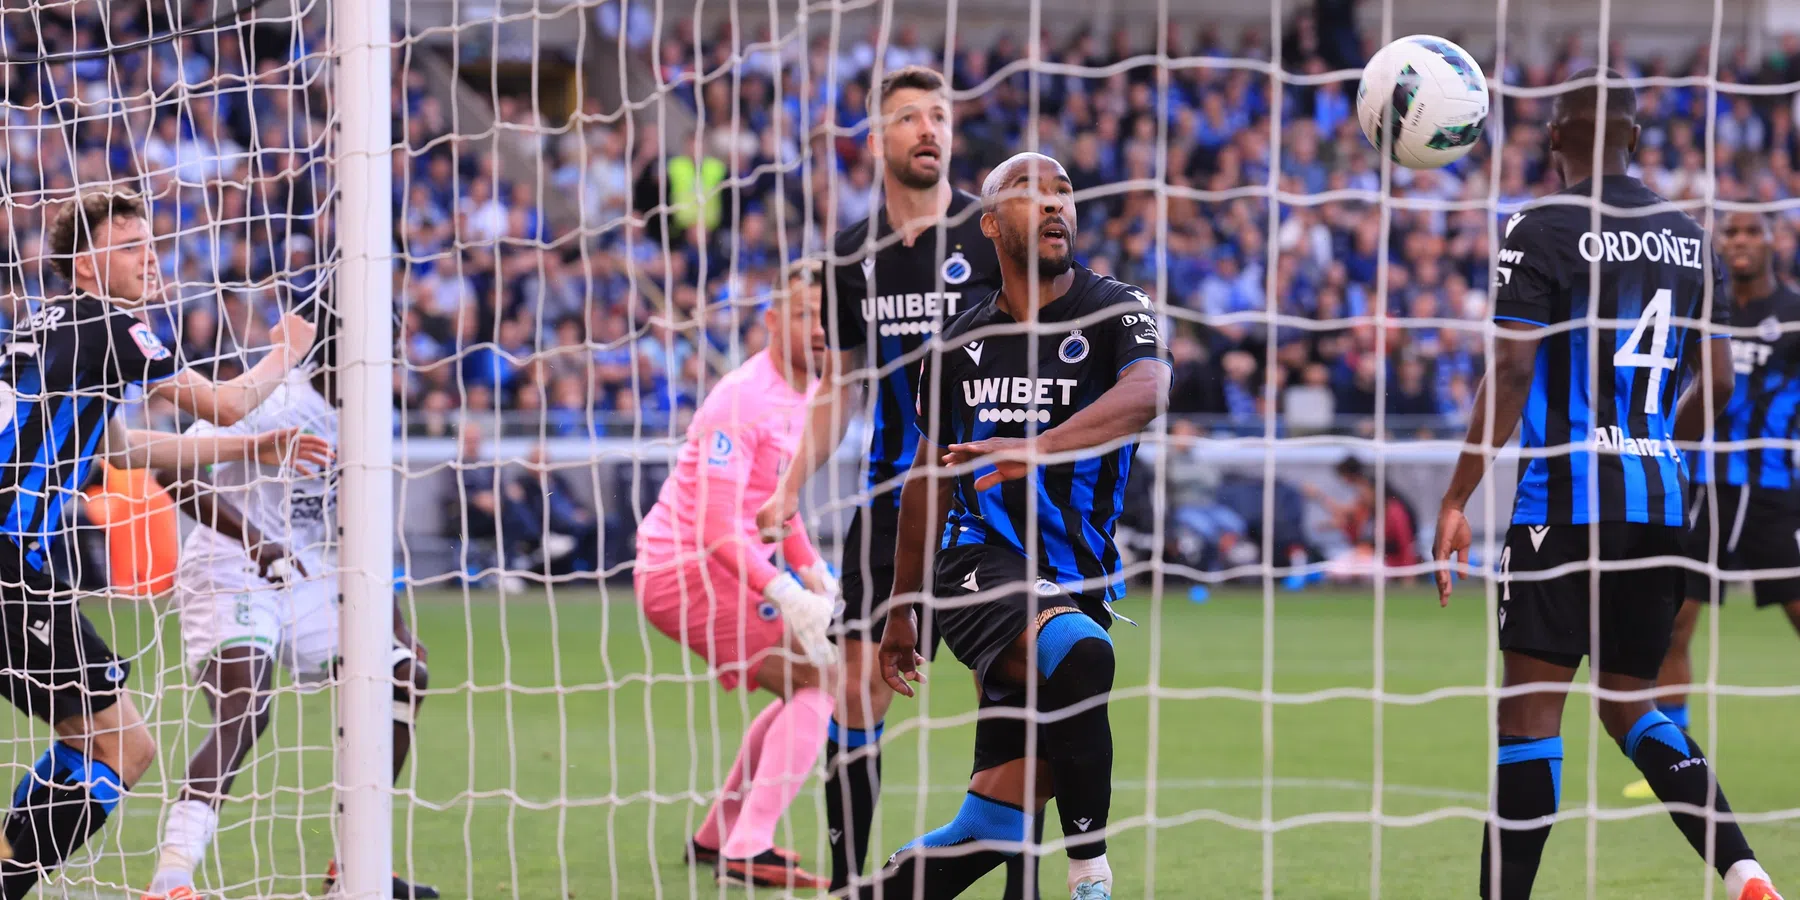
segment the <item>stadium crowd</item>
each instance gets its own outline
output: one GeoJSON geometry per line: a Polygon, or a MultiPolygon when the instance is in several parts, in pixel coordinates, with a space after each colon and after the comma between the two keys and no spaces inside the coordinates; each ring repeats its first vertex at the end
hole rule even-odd
{"type": "MultiPolygon", "coordinates": [[[[1044,75],[1033,81],[1016,38],[952,48],[951,58],[914,23],[898,24],[881,63],[949,65],[960,96],[952,178],[972,190],[990,165],[1030,138],[1068,164],[1084,196],[1078,251],[1084,263],[1150,287],[1175,319],[1176,412],[1198,416],[1203,430],[1262,432],[1271,377],[1286,429],[1368,428],[1382,384],[1390,432],[1456,427],[1483,366],[1479,330],[1407,325],[1405,319],[1480,319],[1496,228],[1521,202],[1556,187],[1543,155],[1547,100],[1509,97],[1490,121],[1490,137],[1462,162],[1438,173],[1395,169],[1384,245],[1378,162],[1357,129],[1350,79],[1270,91],[1265,33],[1173,24],[1162,40],[1170,57],[1209,57],[1217,64],[1173,67],[1160,83],[1148,34],[1043,36],[1045,59],[1091,69],[1092,76],[1044,75]],[[1282,195],[1275,217],[1262,188],[1273,178],[1282,195]],[[1385,311],[1390,324],[1383,341],[1366,317],[1385,311]],[[1280,116],[1278,155],[1268,122],[1280,116]]],[[[593,98],[568,129],[532,139],[548,165],[543,190],[578,199],[578,220],[555,224],[538,196],[538,178],[505,171],[492,139],[452,134],[451,116],[418,67],[397,67],[394,177],[401,366],[394,391],[415,427],[441,433],[457,410],[508,412],[553,434],[629,432],[635,423],[664,434],[718,376],[766,342],[754,313],[783,257],[825,250],[828,233],[874,208],[878,181],[862,142],[877,34],[751,52],[732,67],[734,48],[769,35],[696,34],[676,22],[658,45],[646,22],[599,17],[603,33],[624,27],[631,49],[697,118],[696,138],[660,141],[656,130],[605,124],[593,98]]],[[[10,207],[9,297],[40,296],[59,287],[38,257],[46,213],[80,181],[139,184],[152,196],[163,276],[177,301],[153,317],[165,340],[228,374],[243,365],[279,309],[314,291],[329,240],[319,213],[329,187],[321,22],[295,30],[225,29],[77,64],[8,66],[6,160],[10,207]]],[[[1762,60],[1739,48],[1719,62],[1713,139],[1721,198],[1771,201],[1800,197],[1798,92],[1734,95],[1731,85],[1800,83],[1800,36],[1788,35],[1762,60]]],[[[1641,175],[1668,197],[1694,200],[1705,190],[1706,86],[1646,87],[1641,175]]],[[[0,41],[47,56],[133,39],[170,24],[138,4],[113,4],[105,17],[0,15],[0,41]]],[[[1341,3],[1297,14],[1281,39],[1283,69],[1312,75],[1361,65],[1376,39],[1333,19],[1341,3]]],[[[1505,84],[1544,87],[1593,62],[1594,50],[1572,35],[1548,63],[1507,65],[1505,84]]],[[[1631,58],[1615,43],[1608,60],[1630,75],[1704,76],[1711,65],[1703,47],[1687,59],[1631,58]]],[[[1784,274],[1800,266],[1799,213],[1789,210],[1777,235],[1784,274]]],[[[547,124],[525,101],[499,98],[499,127],[547,124]]],[[[197,0],[181,22],[206,20],[212,7],[197,0]]]]}

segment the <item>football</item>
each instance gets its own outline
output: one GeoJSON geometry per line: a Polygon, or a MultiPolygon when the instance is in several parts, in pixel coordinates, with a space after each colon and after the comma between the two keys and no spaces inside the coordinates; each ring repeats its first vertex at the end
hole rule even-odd
{"type": "Polygon", "coordinates": [[[1463,48],[1444,38],[1431,35],[1413,35],[1397,39],[1377,52],[1364,67],[1357,95],[1357,116],[1364,135],[1377,150],[1385,149],[1395,163],[1415,170],[1443,167],[1463,157],[1480,138],[1489,112],[1488,88],[1481,68],[1463,48]]]}

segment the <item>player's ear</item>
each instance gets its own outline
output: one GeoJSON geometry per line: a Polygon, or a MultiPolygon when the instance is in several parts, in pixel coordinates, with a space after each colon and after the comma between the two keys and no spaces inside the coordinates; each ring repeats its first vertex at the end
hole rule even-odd
{"type": "Polygon", "coordinates": [[[1634,154],[1638,148],[1641,134],[1641,125],[1633,124],[1631,132],[1631,136],[1628,143],[1628,153],[1634,154]]]}
{"type": "Polygon", "coordinates": [[[996,216],[992,211],[984,211],[979,220],[980,227],[982,234],[990,240],[998,239],[999,231],[996,216]]]}

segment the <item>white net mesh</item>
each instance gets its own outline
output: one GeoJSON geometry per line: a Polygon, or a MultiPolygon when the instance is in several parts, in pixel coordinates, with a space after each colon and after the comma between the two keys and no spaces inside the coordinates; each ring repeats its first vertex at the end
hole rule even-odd
{"type": "MultiPolygon", "coordinates": [[[[1776,270],[1788,278],[1800,263],[1795,215],[1800,28],[1778,4],[1586,4],[1230,4],[1202,11],[1165,4],[714,4],[392,1],[397,600],[429,655],[431,686],[395,797],[394,867],[453,896],[717,897],[712,868],[687,866],[683,855],[767,695],[720,689],[717,669],[650,625],[631,592],[637,535],[677,457],[696,407],[734,370],[781,337],[763,319],[788,260],[831,254],[834,235],[880,208],[882,174],[865,144],[870,73],[929,64],[952,82],[956,123],[949,178],[969,190],[1013,151],[1036,148],[1064,162],[1080,192],[1079,260],[1149,293],[1176,368],[1169,412],[1145,437],[1118,531],[1132,581],[1111,716],[1116,746],[1110,852],[1121,896],[1422,896],[1468,889],[1494,765],[1495,603],[1466,588],[1447,612],[1429,603],[1429,528],[1492,346],[1488,290],[1506,216],[1556,184],[1539,127],[1564,76],[1599,61],[1632,77],[1645,113],[1638,172],[1701,219],[1707,207],[1773,209],[1776,270]],[[1465,161],[1438,173],[1385,169],[1354,123],[1355,71],[1383,39],[1423,30],[1449,35],[1477,55],[1496,94],[1487,137],[1465,161]]],[[[189,366],[225,381],[263,358],[277,317],[323,292],[336,272],[333,3],[6,3],[0,21],[6,57],[7,322],[69,289],[45,261],[46,223],[74,191],[113,185],[144,194],[168,292],[144,317],[189,366]]],[[[303,637],[338,612],[284,600],[270,636],[249,625],[212,636],[183,625],[172,554],[192,527],[130,473],[116,473],[76,511],[87,612],[112,648],[135,661],[129,688],[157,738],[157,759],[107,826],[45,892],[134,897],[150,883],[190,762],[214,728],[195,669],[230,636],[271,638],[279,660],[268,727],[247,754],[195,883],[222,896],[318,896],[338,843],[333,705],[297,678],[330,654],[303,637]]],[[[1793,830],[1800,793],[1786,771],[1800,710],[1791,634],[1739,601],[1704,619],[1695,644],[1693,719],[1767,868],[1800,872],[1793,830]]],[[[1562,818],[1539,878],[1540,896],[1632,896],[1718,889],[1653,803],[1619,795],[1637,774],[1579,705],[1567,718],[1562,818]]],[[[870,865],[955,812],[966,784],[976,704],[958,663],[942,652],[929,688],[889,713],[870,865]]],[[[849,512],[868,499],[866,415],[808,488],[806,521],[824,559],[836,562],[849,512]]],[[[1470,504],[1479,570],[1495,567],[1514,482],[1508,453],[1470,504]]],[[[812,779],[775,833],[817,872],[828,867],[827,810],[812,779]]],[[[53,736],[44,724],[18,715],[8,768],[23,774],[53,736]]],[[[156,398],[126,408],[136,426],[177,431],[192,418],[156,398]]],[[[1041,882],[1057,895],[1066,865],[1052,826],[1041,882]]],[[[192,601],[236,623],[239,594],[218,588],[192,601]]],[[[997,874],[970,894],[998,895],[997,874]]]]}

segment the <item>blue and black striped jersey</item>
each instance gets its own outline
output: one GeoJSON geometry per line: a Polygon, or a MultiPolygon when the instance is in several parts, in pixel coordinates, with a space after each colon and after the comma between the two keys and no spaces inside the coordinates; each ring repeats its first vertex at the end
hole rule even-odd
{"type": "Polygon", "coordinates": [[[980,200],[964,191],[955,191],[942,226],[927,229],[909,246],[895,233],[881,205],[874,218],[861,221],[839,232],[828,290],[825,334],[836,350],[865,350],[859,366],[875,373],[867,481],[870,489],[888,488],[871,501],[898,506],[898,477],[910,468],[916,443],[913,425],[916,402],[919,347],[971,301],[997,288],[1001,279],[992,242],[980,232],[980,200]],[[866,245],[870,226],[875,228],[873,256],[866,245]]]}
{"type": "Polygon", "coordinates": [[[1683,527],[1688,476],[1683,455],[1672,442],[1677,389],[1703,335],[1699,322],[1725,323],[1728,313],[1720,266],[1701,226],[1677,209],[1649,209],[1667,202],[1633,177],[1604,175],[1599,200],[1617,212],[1603,212],[1596,230],[1590,202],[1591,182],[1582,182],[1509,218],[1496,269],[1498,279],[1494,319],[1557,327],[1542,336],[1537,350],[1535,374],[1523,413],[1521,447],[1551,450],[1522,462],[1512,522],[1539,525],[1627,522],[1683,527]]]}
{"type": "MultiPolygon", "coordinates": [[[[1728,403],[1715,420],[1714,441],[1745,441],[1764,438],[1787,442],[1800,435],[1800,332],[1791,329],[1800,324],[1800,294],[1780,282],[1769,296],[1730,305],[1731,324],[1738,329],[1754,329],[1754,333],[1731,335],[1731,352],[1736,373],[1735,388],[1728,403]]],[[[1704,482],[1714,476],[1719,484],[1788,490],[1796,484],[1793,446],[1784,444],[1762,448],[1697,454],[1692,463],[1694,480],[1704,482]]]]}
{"type": "MultiPolygon", "coordinates": [[[[1128,366],[1146,361],[1169,365],[1165,346],[1147,296],[1140,289],[1079,267],[1067,294],[1043,306],[1031,328],[1022,326],[996,305],[994,290],[945,327],[942,348],[930,351],[921,367],[918,429],[927,441],[940,446],[999,437],[1021,438],[1056,427],[1111,389],[1128,366]]],[[[1079,594],[1110,602],[1122,596],[1121,561],[1113,537],[1136,447],[1129,443],[1077,460],[1038,467],[1036,477],[1008,481],[978,492],[973,485],[982,470],[957,477],[942,546],[983,544],[1007,547],[1025,555],[1027,542],[1033,543],[1041,577],[1079,594]],[[1028,518],[1028,496],[1036,487],[1036,521],[1028,518]]]]}
{"type": "Polygon", "coordinates": [[[89,295],[78,294],[71,298],[43,304],[9,339],[0,366],[0,534],[18,546],[0,546],[0,553],[19,553],[26,564],[39,571],[46,569],[50,547],[61,532],[63,506],[84,484],[112,415],[130,386],[155,383],[176,375],[181,364],[148,326],[121,309],[89,295]]]}

